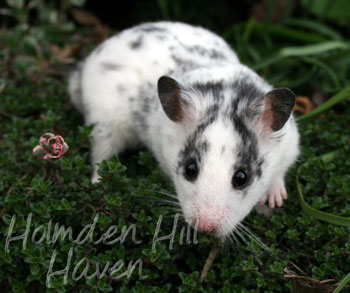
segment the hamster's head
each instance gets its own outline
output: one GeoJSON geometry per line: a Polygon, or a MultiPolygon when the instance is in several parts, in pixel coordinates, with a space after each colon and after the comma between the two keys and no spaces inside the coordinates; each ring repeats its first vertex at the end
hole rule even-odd
{"type": "Polygon", "coordinates": [[[266,83],[261,86],[253,81],[241,80],[237,82],[227,83],[221,82],[181,84],[177,81],[169,77],[163,76],[158,80],[158,93],[163,108],[168,118],[183,131],[185,138],[182,144],[176,147],[175,158],[172,176],[178,197],[185,219],[189,224],[217,237],[222,237],[232,232],[266,193],[276,173],[276,165],[270,162],[271,153],[282,158],[280,143],[286,133],[285,126],[290,117],[295,101],[295,95],[288,89],[271,89],[266,83]]]}

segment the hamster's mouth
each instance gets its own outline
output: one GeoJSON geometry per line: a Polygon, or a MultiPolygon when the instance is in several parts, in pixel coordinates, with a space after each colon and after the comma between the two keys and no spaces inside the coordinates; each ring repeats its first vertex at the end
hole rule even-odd
{"type": "Polygon", "coordinates": [[[196,218],[192,218],[188,220],[185,221],[189,224],[190,224],[193,229],[202,233],[219,238],[229,235],[231,233],[232,229],[228,230],[223,228],[228,224],[222,223],[213,223],[204,221],[201,222],[195,219],[196,218]]]}
{"type": "Polygon", "coordinates": [[[192,226],[194,230],[219,238],[229,235],[232,231],[234,227],[232,227],[232,218],[226,208],[218,207],[220,208],[211,208],[207,209],[196,206],[195,205],[195,209],[191,210],[189,214],[184,213],[185,218],[186,222],[192,226]]]}
{"type": "Polygon", "coordinates": [[[211,229],[213,230],[207,231],[203,230],[198,228],[198,232],[199,230],[200,232],[208,235],[213,236],[217,238],[221,238],[226,236],[230,234],[231,231],[228,232],[223,230],[222,228],[218,227],[216,228],[211,229]]]}
{"type": "Polygon", "coordinates": [[[208,230],[204,230],[199,228],[198,229],[200,232],[214,236],[217,234],[217,229],[216,227],[212,227],[212,228],[208,230]]]}

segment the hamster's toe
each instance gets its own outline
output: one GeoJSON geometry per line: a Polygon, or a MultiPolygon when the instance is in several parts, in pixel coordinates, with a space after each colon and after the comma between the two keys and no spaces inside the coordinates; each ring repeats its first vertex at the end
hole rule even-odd
{"type": "Polygon", "coordinates": [[[281,207],[283,204],[283,200],[287,200],[287,193],[285,188],[284,181],[283,179],[277,179],[273,185],[271,187],[267,195],[266,195],[261,199],[259,203],[262,205],[267,202],[268,202],[268,207],[273,208],[276,206],[281,207]]]}

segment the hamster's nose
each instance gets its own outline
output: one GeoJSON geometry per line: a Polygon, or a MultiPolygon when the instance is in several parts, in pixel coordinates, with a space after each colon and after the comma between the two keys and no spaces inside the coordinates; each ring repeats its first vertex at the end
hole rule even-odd
{"type": "Polygon", "coordinates": [[[199,217],[197,221],[198,221],[198,228],[203,232],[210,233],[214,234],[216,229],[217,229],[217,223],[214,222],[214,221],[207,217],[203,216],[202,216],[200,217],[199,217]]]}

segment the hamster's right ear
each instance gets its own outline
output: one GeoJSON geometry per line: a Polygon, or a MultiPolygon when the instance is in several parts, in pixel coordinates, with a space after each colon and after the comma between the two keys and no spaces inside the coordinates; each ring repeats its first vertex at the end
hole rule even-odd
{"type": "Polygon", "coordinates": [[[181,122],[184,117],[184,113],[183,104],[181,100],[181,88],[178,82],[172,78],[167,76],[161,76],[158,81],[158,93],[161,104],[166,114],[172,121],[177,122],[181,122]]]}
{"type": "Polygon", "coordinates": [[[276,88],[266,94],[265,99],[265,110],[263,115],[263,119],[266,125],[268,125],[273,131],[277,131],[281,129],[285,124],[289,118],[293,110],[296,98],[294,93],[290,89],[286,88],[276,88]]]}

